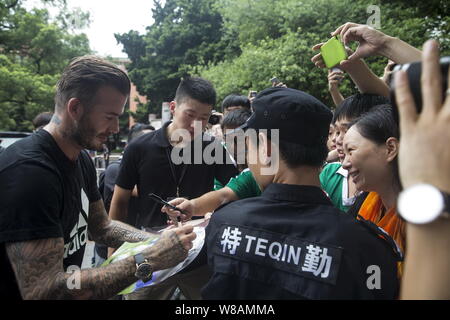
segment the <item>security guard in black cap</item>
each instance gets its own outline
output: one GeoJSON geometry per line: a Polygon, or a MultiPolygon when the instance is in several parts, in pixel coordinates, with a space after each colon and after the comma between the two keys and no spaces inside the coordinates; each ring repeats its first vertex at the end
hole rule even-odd
{"type": "Polygon", "coordinates": [[[214,273],[202,292],[203,299],[393,299],[398,295],[397,262],[399,257],[392,240],[373,225],[356,219],[334,208],[328,197],[320,188],[319,171],[327,155],[326,141],[332,114],[326,106],[312,96],[297,90],[285,88],[270,88],[261,92],[253,102],[255,112],[245,125],[247,140],[249,167],[263,192],[261,196],[237,201],[218,209],[213,215],[206,231],[208,263],[214,273]]]}

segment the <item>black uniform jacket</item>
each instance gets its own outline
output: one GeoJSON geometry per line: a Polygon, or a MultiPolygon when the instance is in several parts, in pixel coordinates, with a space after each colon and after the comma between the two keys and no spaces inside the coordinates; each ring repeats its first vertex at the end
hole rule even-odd
{"type": "Polygon", "coordinates": [[[206,231],[208,262],[214,274],[203,290],[203,298],[208,299],[394,299],[398,296],[397,262],[400,258],[391,239],[381,238],[382,232],[374,225],[365,221],[360,221],[335,208],[324,192],[319,187],[281,184],[271,184],[264,191],[261,197],[250,198],[234,202],[221,208],[214,213],[206,231]]]}

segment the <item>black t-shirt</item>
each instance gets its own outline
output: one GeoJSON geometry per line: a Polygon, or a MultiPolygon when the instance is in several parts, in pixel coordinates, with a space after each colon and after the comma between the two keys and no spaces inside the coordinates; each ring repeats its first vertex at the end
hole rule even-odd
{"type": "MultiPolygon", "coordinates": [[[[116,161],[109,164],[103,174],[103,190],[99,190],[101,192],[103,191],[103,197],[105,208],[109,215],[109,211],[114,190],[115,183],[119,172],[120,166],[121,161],[116,161]]],[[[128,214],[127,218],[125,222],[128,224],[133,226],[136,225],[136,221],[138,214],[138,202],[136,197],[131,196],[129,201],[128,208],[128,214]]],[[[95,249],[97,254],[102,258],[107,260],[107,246],[97,243],[96,242],[95,249]]]]}
{"type": "Polygon", "coordinates": [[[116,183],[119,187],[130,190],[137,184],[139,199],[138,197],[139,207],[136,224],[136,228],[147,227],[155,227],[165,225],[168,217],[160,211],[162,206],[149,198],[147,194],[154,193],[165,199],[177,196],[177,186],[179,191],[179,196],[191,199],[196,198],[212,190],[214,186],[214,177],[224,185],[233,177],[237,175],[238,171],[234,165],[228,153],[218,141],[211,137],[204,135],[198,140],[191,143],[189,147],[191,151],[191,164],[174,164],[171,160],[172,147],[167,139],[166,131],[169,121],[160,129],[137,138],[128,145],[125,151],[116,183]],[[200,155],[195,153],[195,143],[199,144],[205,153],[213,147],[218,145],[217,149],[222,153],[220,161],[209,163],[200,155]],[[195,157],[200,158],[201,163],[194,164],[195,157]]]}
{"type": "Polygon", "coordinates": [[[71,265],[81,267],[86,243],[88,238],[87,227],[89,208],[89,204],[100,199],[100,195],[96,184],[96,170],[88,154],[82,151],[75,162],[68,159],[48,132],[41,130],[7,148],[0,156],[0,184],[2,188],[0,195],[0,272],[2,279],[0,283],[0,297],[19,297],[19,292],[11,266],[6,255],[5,244],[9,243],[49,238],[64,238],[64,250],[63,263],[65,271],[71,265]]]}
{"type": "Polygon", "coordinates": [[[335,208],[322,190],[318,187],[281,184],[270,184],[259,197],[245,199],[233,202],[215,211],[207,227],[205,242],[207,246],[208,263],[213,270],[213,274],[207,285],[203,288],[202,295],[205,299],[394,299],[398,296],[397,262],[401,258],[395,245],[389,236],[381,238],[382,233],[375,225],[354,218],[335,208]],[[379,287],[372,287],[372,275],[379,278],[379,287]]]}

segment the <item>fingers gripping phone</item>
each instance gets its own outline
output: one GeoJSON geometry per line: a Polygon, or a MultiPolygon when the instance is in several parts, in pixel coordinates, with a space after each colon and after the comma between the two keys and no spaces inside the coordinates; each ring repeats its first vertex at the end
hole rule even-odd
{"type": "Polygon", "coordinates": [[[325,44],[321,46],[320,50],[324,61],[327,68],[331,68],[337,65],[342,61],[348,59],[347,53],[344,46],[337,36],[334,36],[325,43],[325,44]]]}
{"type": "MultiPolygon", "coordinates": [[[[148,196],[153,200],[156,202],[166,206],[173,210],[179,211],[181,213],[185,214],[185,212],[177,207],[172,205],[157,195],[153,193],[150,193],[148,196]]],[[[179,216],[177,216],[176,227],[181,221],[181,220],[179,216]]]]}

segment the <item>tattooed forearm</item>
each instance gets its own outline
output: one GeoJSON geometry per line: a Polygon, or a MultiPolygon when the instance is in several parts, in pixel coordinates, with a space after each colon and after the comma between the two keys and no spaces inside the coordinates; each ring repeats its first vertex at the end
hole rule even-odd
{"type": "Polygon", "coordinates": [[[117,248],[125,242],[137,242],[145,240],[149,238],[150,234],[118,221],[112,220],[108,217],[104,208],[103,202],[100,200],[90,205],[89,212],[89,222],[88,224],[89,232],[94,241],[105,245],[112,248],[117,248]]]}
{"type": "Polygon", "coordinates": [[[80,276],[80,288],[72,288],[69,284],[72,274],[64,272],[62,262],[62,258],[64,250],[64,244],[62,238],[57,239],[47,239],[16,243],[11,243],[6,246],[8,256],[16,276],[20,291],[24,299],[106,299],[115,295],[135,281],[134,273],[136,268],[132,257],[107,266],[102,268],[83,270],[76,276],[80,276]]]}
{"type": "Polygon", "coordinates": [[[144,231],[142,231],[128,225],[118,221],[111,220],[109,225],[105,228],[103,233],[95,240],[98,242],[113,248],[117,248],[125,242],[136,242],[143,241],[149,238],[150,234],[144,231]]]}
{"type": "Polygon", "coordinates": [[[164,232],[158,242],[148,249],[146,253],[148,255],[153,267],[156,269],[166,269],[170,267],[174,266],[186,258],[188,251],[184,247],[179,236],[174,232],[164,232]]]}
{"type": "MultiPolygon", "coordinates": [[[[104,267],[84,270],[77,270],[74,274],[64,272],[63,264],[64,244],[62,237],[13,243],[6,243],[6,250],[8,258],[14,271],[18,286],[23,298],[28,299],[106,299],[112,297],[137,280],[134,275],[136,269],[134,257],[124,259],[104,267]],[[73,277],[79,277],[78,285],[73,286],[73,277]]],[[[196,236],[191,230],[186,233],[186,229],[181,228],[176,231],[172,230],[164,232],[156,243],[142,252],[156,271],[174,266],[186,258],[189,248],[193,246],[191,242],[196,236]]]]}

